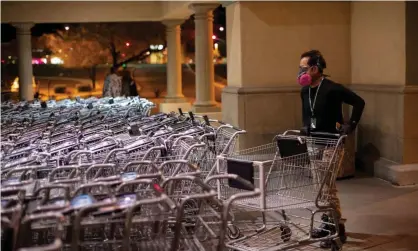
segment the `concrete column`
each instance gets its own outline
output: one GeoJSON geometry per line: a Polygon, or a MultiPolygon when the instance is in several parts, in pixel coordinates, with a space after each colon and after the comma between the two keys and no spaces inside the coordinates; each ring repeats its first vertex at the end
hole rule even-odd
{"type": "Polygon", "coordinates": [[[215,101],[214,71],[213,54],[213,41],[212,37],[213,33],[213,15],[212,11],[220,5],[216,4],[191,4],[190,7],[195,13],[195,48],[196,82],[196,100],[193,109],[196,112],[215,112],[220,110],[215,101]]]}
{"type": "Polygon", "coordinates": [[[182,62],[181,39],[181,30],[180,26],[185,20],[164,20],[163,23],[166,27],[167,53],[167,94],[164,103],[160,103],[160,112],[167,112],[177,111],[179,107],[186,112],[191,110],[191,105],[185,98],[182,92],[182,62]]]}
{"type": "Polygon", "coordinates": [[[417,67],[413,62],[418,57],[418,51],[415,45],[418,40],[417,17],[418,4],[414,2],[395,2],[351,2],[351,88],[364,98],[366,105],[358,129],[358,140],[357,149],[358,157],[362,170],[398,185],[409,185],[418,184],[418,157],[417,153],[418,145],[418,115],[418,78],[416,77],[417,67]],[[390,15],[390,19],[385,18],[390,15]]]}
{"type": "Polygon", "coordinates": [[[16,27],[16,31],[18,46],[18,58],[19,80],[19,87],[20,99],[28,101],[33,100],[33,93],[32,80],[33,76],[32,59],[31,34],[32,23],[17,23],[12,26],[16,27]]]}
{"type": "Polygon", "coordinates": [[[162,22],[166,27],[167,53],[168,51],[167,60],[167,91],[166,102],[184,101],[184,97],[182,91],[182,66],[181,43],[181,30],[180,25],[185,20],[166,20],[162,22]]]}
{"type": "Polygon", "coordinates": [[[350,2],[322,2],[256,1],[238,1],[226,5],[227,62],[228,86],[223,89],[222,98],[222,109],[223,121],[230,123],[247,131],[246,136],[239,139],[239,147],[246,148],[271,142],[274,136],[287,130],[301,127],[302,121],[301,109],[300,88],[296,81],[301,53],[311,49],[318,49],[323,53],[327,63],[326,73],[331,75],[333,80],[344,84],[350,81],[350,2]],[[310,15],[315,12],[317,19],[302,20],[294,17],[310,15]],[[332,40],[329,39],[329,34],[333,34],[332,40]],[[330,12],[339,15],[328,15],[330,12]]]}

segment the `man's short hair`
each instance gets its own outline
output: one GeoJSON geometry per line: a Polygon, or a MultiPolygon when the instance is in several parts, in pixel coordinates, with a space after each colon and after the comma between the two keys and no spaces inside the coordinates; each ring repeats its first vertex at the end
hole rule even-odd
{"type": "Polygon", "coordinates": [[[308,60],[308,65],[311,66],[318,66],[319,72],[322,73],[323,73],[323,69],[327,68],[326,67],[326,62],[324,58],[319,50],[311,50],[301,54],[301,59],[306,57],[310,58],[308,60]]]}

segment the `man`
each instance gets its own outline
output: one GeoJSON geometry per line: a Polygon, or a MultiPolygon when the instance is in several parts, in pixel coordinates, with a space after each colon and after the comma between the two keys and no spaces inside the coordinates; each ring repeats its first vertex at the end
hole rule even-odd
{"type": "Polygon", "coordinates": [[[109,97],[107,96],[113,97],[117,97],[121,95],[121,91],[122,87],[121,78],[116,74],[116,70],[113,66],[112,68],[111,66],[110,73],[105,79],[103,89],[103,97],[109,97]]]}
{"type": "MultiPolygon", "coordinates": [[[[365,104],[364,100],[353,92],[342,85],[327,79],[323,72],[326,67],[326,61],[318,50],[312,50],[302,54],[301,57],[298,76],[298,82],[302,87],[301,92],[302,106],[303,128],[302,132],[306,133],[313,132],[319,132],[336,133],[341,132],[348,134],[354,131],[361,117],[365,104]],[[343,103],[349,104],[353,107],[351,117],[348,123],[344,123],[342,108],[343,103]],[[338,128],[338,125],[343,125],[338,128]]],[[[331,187],[327,188],[331,198],[331,202],[336,211],[339,229],[339,235],[342,242],[346,241],[345,227],[341,217],[340,202],[336,193],[335,182],[332,181],[328,183],[331,187]]],[[[327,236],[331,232],[335,231],[335,227],[330,224],[323,223],[320,228],[314,230],[312,234],[312,238],[319,238],[327,236]]],[[[331,241],[324,241],[319,245],[323,248],[331,248],[331,241]]],[[[329,215],[323,215],[321,219],[325,222],[329,221],[329,215]]],[[[325,153],[326,149],[323,154],[322,161],[330,154],[325,153]]]]}

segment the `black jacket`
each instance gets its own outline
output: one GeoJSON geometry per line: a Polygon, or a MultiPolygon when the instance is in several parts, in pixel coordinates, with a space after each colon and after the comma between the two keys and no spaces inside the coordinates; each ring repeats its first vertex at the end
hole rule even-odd
{"type": "MultiPolygon", "coordinates": [[[[317,95],[316,102],[314,108],[314,116],[316,120],[316,129],[311,129],[312,131],[316,131],[332,133],[336,133],[336,123],[344,124],[344,122],[342,111],[342,107],[343,103],[349,104],[353,107],[351,117],[349,121],[353,130],[357,125],[363,112],[365,104],[364,100],[359,96],[347,88],[330,80],[325,78],[320,86],[311,89],[311,101],[313,102],[317,90],[319,91],[317,95]]],[[[309,90],[310,86],[306,86],[301,89],[302,109],[303,125],[306,127],[310,127],[312,114],[309,101],[309,90]]]]}

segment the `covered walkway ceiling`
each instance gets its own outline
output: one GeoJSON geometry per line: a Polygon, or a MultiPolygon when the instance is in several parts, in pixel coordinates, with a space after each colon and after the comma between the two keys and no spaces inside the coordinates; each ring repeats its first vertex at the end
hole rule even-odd
{"type": "Polygon", "coordinates": [[[166,19],[186,19],[192,14],[192,10],[189,8],[189,4],[199,2],[218,2],[216,1],[121,1],[114,2],[100,1],[88,1],[84,2],[78,1],[38,1],[34,2],[24,1],[1,1],[1,23],[73,23],[96,22],[127,22],[150,21],[160,21],[166,19]]]}

